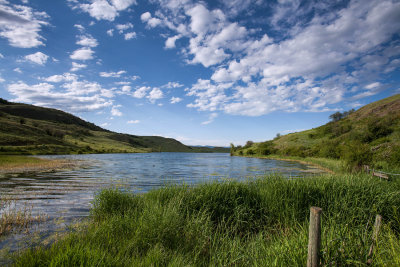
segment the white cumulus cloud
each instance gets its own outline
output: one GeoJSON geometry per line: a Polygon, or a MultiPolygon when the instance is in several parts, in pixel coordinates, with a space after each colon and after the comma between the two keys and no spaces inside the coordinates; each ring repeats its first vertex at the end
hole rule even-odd
{"type": "Polygon", "coordinates": [[[43,65],[46,63],[49,57],[45,54],[41,52],[36,52],[36,53],[25,56],[25,59],[32,62],[36,64],[43,65]]]}
{"type": "Polygon", "coordinates": [[[78,49],[73,52],[70,56],[71,59],[76,60],[84,60],[82,61],[93,59],[93,55],[94,51],[89,47],[85,47],[78,49]]]}
{"type": "Polygon", "coordinates": [[[72,72],[74,72],[87,67],[87,65],[85,64],[81,64],[74,62],[72,62],[72,68],[69,70],[72,72]]]}
{"type": "Polygon", "coordinates": [[[126,33],[124,36],[125,41],[126,40],[130,40],[136,37],[136,33],[134,32],[128,32],[130,33],[126,33]]]}
{"type": "Polygon", "coordinates": [[[163,98],[163,93],[160,88],[156,87],[152,89],[147,97],[150,101],[150,102],[154,103],[157,100],[163,98]]]}
{"type": "Polygon", "coordinates": [[[170,103],[173,104],[181,102],[183,99],[179,97],[173,97],[170,99],[170,103]]]}
{"type": "Polygon", "coordinates": [[[83,35],[79,36],[79,39],[76,44],[87,47],[97,47],[98,45],[98,41],[96,39],[89,35],[83,35]]]}
{"type": "Polygon", "coordinates": [[[45,40],[40,34],[43,26],[47,26],[49,17],[45,12],[36,11],[30,7],[23,5],[14,5],[9,3],[8,1],[2,0],[0,3],[0,9],[1,13],[0,18],[0,37],[6,38],[11,46],[23,48],[31,48],[43,45],[45,40]]]}
{"type": "Polygon", "coordinates": [[[121,11],[125,10],[131,6],[131,5],[136,4],[136,0],[92,0],[88,3],[78,4],[78,2],[74,5],[73,9],[79,8],[85,12],[89,13],[89,15],[97,20],[104,20],[113,21],[118,16],[121,11]]]}

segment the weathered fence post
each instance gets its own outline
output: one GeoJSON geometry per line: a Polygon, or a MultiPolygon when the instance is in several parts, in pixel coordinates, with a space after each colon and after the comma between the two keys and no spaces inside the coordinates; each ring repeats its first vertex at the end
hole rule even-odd
{"type": "Polygon", "coordinates": [[[372,259],[373,251],[376,245],[378,239],[378,235],[379,233],[382,220],[382,216],[380,215],[376,215],[375,223],[374,226],[373,230],[372,243],[369,251],[367,264],[371,264],[372,263],[372,259]]]}
{"type": "Polygon", "coordinates": [[[310,210],[309,236],[308,251],[307,263],[307,267],[315,267],[320,265],[320,256],[321,234],[321,217],[322,209],[318,207],[311,207],[310,210]]]}

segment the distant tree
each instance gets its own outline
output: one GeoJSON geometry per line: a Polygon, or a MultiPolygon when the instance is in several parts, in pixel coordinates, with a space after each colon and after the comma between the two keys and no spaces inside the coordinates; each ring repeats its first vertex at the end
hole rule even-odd
{"type": "Polygon", "coordinates": [[[277,139],[281,137],[281,134],[279,133],[277,133],[274,139],[277,139]]]}
{"type": "Polygon", "coordinates": [[[356,110],[352,109],[348,111],[344,111],[343,113],[339,112],[339,111],[334,113],[329,116],[330,119],[334,122],[338,121],[342,119],[355,112],[355,111],[356,110]]]}
{"type": "Polygon", "coordinates": [[[235,150],[235,147],[233,143],[231,143],[230,146],[230,154],[232,157],[235,150]]]}
{"type": "Polygon", "coordinates": [[[253,141],[247,141],[244,147],[245,148],[251,147],[254,143],[253,141]]]}
{"type": "Polygon", "coordinates": [[[343,118],[343,114],[342,113],[338,111],[339,112],[336,112],[330,115],[329,118],[334,122],[336,122],[343,118]]]}
{"type": "Polygon", "coordinates": [[[21,123],[19,124],[25,124],[26,122],[27,121],[23,118],[21,118],[19,122],[21,123]]]}
{"type": "Polygon", "coordinates": [[[355,109],[352,109],[348,111],[344,111],[343,114],[343,118],[346,117],[351,114],[355,112],[355,109]]]}

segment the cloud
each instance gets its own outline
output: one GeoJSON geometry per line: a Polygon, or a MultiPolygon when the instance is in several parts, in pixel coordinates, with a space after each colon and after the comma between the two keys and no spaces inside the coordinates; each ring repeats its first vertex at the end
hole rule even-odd
{"type": "Polygon", "coordinates": [[[212,113],[209,115],[209,119],[208,120],[201,123],[202,125],[206,125],[212,123],[214,120],[218,115],[217,113],[212,113]]]}
{"type": "Polygon", "coordinates": [[[18,68],[13,69],[13,71],[14,71],[21,74],[22,72],[22,70],[21,69],[17,67],[18,68]]]}
{"type": "Polygon", "coordinates": [[[43,80],[47,82],[58,83],[63,82],[76,81],[78,78],[78,76],[74,74],[69,73],[65,73],[61,75],[53,75],[46,78],[43,78],[43,80]]]}
{"type": "Polygon", "coordinates": [[[111,114],[114,116],[121,116],[123,115],[118,108],[122,106],[120,105],[115,105],[117,106],[113,106],[111,110],[111,114]]]}
{"type": "Polygon", "coordinates": [[[185,85],[178,83],[180,82],[168,82],[168,83],[162,86],[162,88],[170,88],[168,89],[175,88],[179,88],[184,86],[185,85]]]}
{"type": "Polygon", "coordinates": [[[150,18],[151,20],[151,14],[150,12],[146,12],[142,14],[141,17],[140,17],[143,22],[147,22],[150,18]]]}
{"type": "Polygon", "coordinates": [[[136,4],[136,0],[109,0],[111,1],[105,0],[91,0],[91,4],[80,4],[76,3],[73,7],[73,9],[79,8],[85,12],[89,13],[89,15],[97,20],[104,20],[113,21],[119,14],[119,12],[124,10],[130,7],[131,5],[136,4]]]}
{"type": "Polygon", "coordinates": [[[117,72],[101,72],[98,74],[102,77],[106,77],[106,78],[110,77],[117,78],[121,77],[121,75],[128,73],[124,70],[121,70],[117,72]]]}
{"type": "MultiPolygon", "coordinates": [[[[26,103],[65,110],[72,112],[82,112],[98,110],[112,105],[112,102],[103,98],[99,94],[89,93],[85,92],[85,88],[82,89],[70,87],[69,89],[65,90],[61,87],[57,89],[54,85],[47,83],[42,83],[31,85],[29,85],[21,81],[8,85],[7,89],[10,94],[16,97],[13,101],[26,103]]],[[[79,82],[84,86],[91,87],[90,82],[79,82]]]]}
{"type": "Polygon", "coordinates": [[[163,93],[160,88],[156,87],[152,89],[147,97],[150,101],[152,103],[153,103],[157,100],[163,98],[163,93]]]}
{"type": "Polygon", "coordinates": [[[374,89],[382,85],[381,84],[380,82],[375,82],[370,84],[369,84],[364,87],[367,89],[374,89]]]}
{"type": "Polygon", "coordinates": [[[151,28],[152,28],[156,27],[162,23],[162,21],[158,18],[152,17],[151,13],[150,12],[146,12],[142,14],[141,17],[142,22],[148,23],[147,24],[147,26],[151,28]]]}
{"type": "Polygon", "coordinates": [[[78,29],[78,31],[82,33],[83,31],[84,33],[85,29],[82,25],[78,24],[75,24],[74,27],[78,29]]]}
{"type": "Polygon", "coordinates": [[[133,28],[133,24],[131,23],[127,23],[125,24],[118,24],[115,26],[117,30],[118,30],[120,34],[122,33],[126,30],[133,28]]]}
{"type": "Polygon", "coordinates": [[[130,33],[126,33],[124,36],[125,41],[126,40],[130,40],[136,37],[136,33],[134,32],[128,32],[130,33]]]}
{"type": "Polygon", "coordinates": [[[123,93],[129,93],[131,90],[131,86],[127,85],[124,85],[124,87],[123,85],[121,89],[123,93]]]}
{"type": "Polygon", "coordinates": [[[107,30],[106,34],[107,32],[107,36],[108,34],[111,38],[113,35],[113,33],[114,29],[111,29],[107,30]]]}
{"type": "Polygon", "coordinates": [[[81,64],[74,62],[72,62],[72,69],[71,67],[70,71],[74,72],[87,67],[87,65],[85,64],[81,64]]]}
{"type": "Polygon", "coordinates": [[[170,101],[171,104],[173,104],[181,102],[183,99],[179,97],[172,97],[170,101]]]}
{"type": "Polygon", "coordinates": [[[36,53],[25,56],[25,59],[39,65],[44,65],[47,61],[49,57],[45,54],[41,52],[36,52],[36,53]]]}
{"type": "Polygon", "coordinates": [[[0,83],[1,83],[5,82],[5,78],[4,80],[0,75],[0,83]]]}
{"type": "Polygon", "coordinates": [[[136,124],[140,123],[140,120],[130,120],[126,122],[129,124],[136,124]]]}
{"type": "Polygon", "coordinates": [[[210,80],[200,80],[188,90],[188,96],[195,96],[195,101],[187,106],[206,111],[214,111],[221,110],[227,113],[250,116],[257,116],[280,110],[289,112],[300,111],[322,111],[329,110],[329,106],[344,100],[357,99],[375,94],[381,90],[381,84],[374,82],[386,71],[394,71],[396,67],[388,68],[388,64],[395,53],[399,57],[399,51],[393,53],[396,42],[390,40],[400,29],[400,17],[393,15],[400,12],[400,3],[389,1],[370,1],[367,5],[353,0],[335,16],[315,16],[311,22],[290,32],[285,40],[274,40],[265,34],[260,38],[241,38],[248,36],[249,31],[245,29],[233,39],[234,32],[240,32],[241,26],[226,22],[223,14],[216,19],[214,13],[198,5],[187,12],[191,17],[191,31],[198,35],[195,39],[190,39],[189,51],[195,55],[190,63],[198,62],[206,66],[218,65],[210,80]],[[217,20],[221,21],[215,25],[211,22],[217,20]],[[221,51],[221,55],[216,55],[215,51],[221,51]],[[212,52],[206,50],[213,46],[212,52]],[[365,93],[362,88],[368,89],[365,93]],[[218,28],[222,24],[226,26],[218,28]]]}
{"type": "Polygon", "coordinates": [[[138,98],[142,98],[146,96],[147,92],[152,88],[149,87],[143,86],[139,88],[135,90],[135,91],[132,95],[133,97],[138,98]]]}
{"type": "Polygon", "coordinates": [[[22,5],[12,5],[5,1],[0,1],[0,37],[6,38],[11,46],[23,48],[32,48],[44,45],[43,41],[45,40],[40,34],[43,26],[47,26],[49,24],[46,20],[50,17],[44,12],[36,11],[30,7],[22,5]]]}
{"type": "Polygon", "coordinates": [[[180,37],[181,39],[181,35],[174,35],[176,36],[169,37],[165,42],[165,48],[167,49],[171,49],[176,47],[176,39],[177,41],[180,37]]]}
{"type": "Polygon", "coordinates": [[[76,44],[87,47],[97,47],[98,45],[98,43],[96,39],[89,35],[83,35],[79,36],[79,39],[76,44]]]}
{"type": "Polygon", "coordinates": [[[111,2],[116,9],[120,11],[120,10],[124,10],[131,6],[131,5],[135,5],[137,4],[136,0],[111,0],[111,2]]]}
{"type": "Polygon", "coordinates": [[[85,47],[75,50],[70,56],[70,58],[74,60],[88,60],[93,59],[93,55],[94,51],[89,47],[85,47]]]}
{"type": "Polygon", "coordinates": [[[4,57],[0,52],[0,58],[4,58],[4,57]]]}

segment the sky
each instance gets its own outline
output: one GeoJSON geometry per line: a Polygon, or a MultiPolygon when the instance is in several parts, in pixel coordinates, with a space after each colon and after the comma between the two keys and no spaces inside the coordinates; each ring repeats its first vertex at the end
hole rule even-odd
{"type": "Polygon", "coordinates": [[[242,146],[247,140],[262,141],[274,138],[278,133],[286,134],[316,127],[328,122],[330,114],[355,108],[400,92],[400,1],[388,0],[349,1],[339,0],[292,1],[232,0],[204,1],[178,0],[60,0],[56,1],[34,0],[0,0],[0,97],[8,100],[64,110],[112,131],[140,135],[156,135],[174,138],[188,145],[227,146],[231,143],[242,146]]]}

